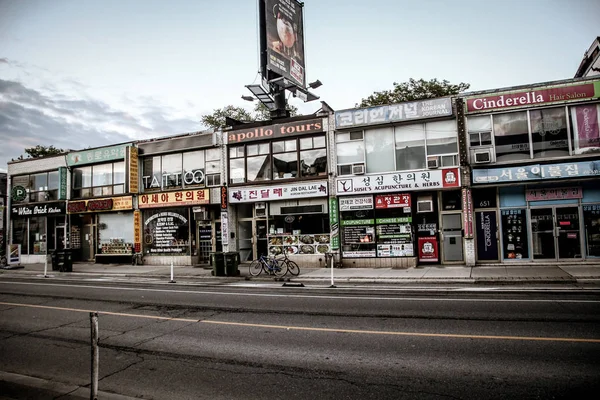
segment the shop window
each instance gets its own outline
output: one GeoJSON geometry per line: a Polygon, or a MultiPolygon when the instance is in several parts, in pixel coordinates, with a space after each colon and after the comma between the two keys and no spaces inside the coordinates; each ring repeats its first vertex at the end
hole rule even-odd
{"type": "Polygon", "coordinates": [[[115,163],[101,164],[73,169],[73,176],[72,181],[74,198],[82,198],[106,196],[123,193],[124,191],[124,183],[125,169],[124,162],[117,162],[115,163]]]}
{"type": "Polygon", "coordinates": [[[366,173],[372,173],[394,171],[394,142],[393,127],[385,127],[387,128],[371,129],[365,131],[366,173]]]}
{"type": "Polygon", "coordinates": [[[425,124],[427,151],[427,156],[450,154],[458,154],[456,120],[449,120],[447,121],[440,121],[428,123],[425,124]]]}
{"type": "Polygon", "coordinates": [[[585,230],[585,243],[587,251],[587,256],[594,257],[600,257],[600,204],[595,204],[591,205],[583,205],[583,211],[585,230]]]}
{"type": "Polygon", "coordinates": [[[300,139],[300,154],[301,176],[305,177],[321,175],[326,175],[327,171],[327,155],[325,139],[322,135],[318,137],[300,139]]]}
{"type": "Polygon", "coordinates": [[[43,202],[55,200],[58,200],[58,196],[59,178],[58,171],[53,171],[49,172],[44,172],[31,175],[26,175],[16,176],[12,178],[12,186],[23,186],[28,194],[26,198],[18,203],[37,202],[43,202]]]}
{"type": "Polygon", "coordinates": [[[273,155],[273,171],[274,179],[282,179],[293,178],[297,177],[298,167],[298,163],[296,151],[292,153],[279,153],[273,155]]]}
{"type": "Polygon", "coordinates": [[[169,208],[169,211],[159,210],[154,210],[144,211],[143,215],[144,219],[144,250],[147,255],[190,255],[189,228],[189,210],[186,208],[169,208]]]}
{"type": "Polygon", "coordinates": [[[424,169],[426,166],[425,135],[423,123],[413,125],[399,126],[395,127],[395,140],[396,170],[400,171],[409,170],[424,169]]]}
{"type": "MultiPolygon", "coordinates": [[[[142,179],[143,183],[144,191],[171,190],[220,185],[220,177],[215,177],[220,174],[220,150],[216,148],[213,149],[197,150],[180,153],[144,158],[143,167],[143,175],[142,179]]],[[[236,148],[231,148],[230,150],[235,152],[236,148]]]]}
{"type": "Polygon", "coordinates": [[[492,144],[492,125],[490,116],[470,116],[467,120],[467,129],[469,137],[469,141],[470,147],[487,146],[492,144]]]}
{"type": "MultiPolygon", "coordinates": [[[[502,232],[503,244],[503,259],[524,259],[529,258],[527,226],[526,209],[510,209],[501,211],[502,232]]],[[[549,221],[550,229],[552,229],[552,221],[549,221]]]]}
{"type": "Polygon", "coordinates": [[[527,113],[526,111],[493,115],[494,138],[497,161],[510,161],[530,158],[530,149],[527,113]]]}
{"type": "Polygon", "coordinates": [[[442,191],[442,209],[445,211],[462,210],[462,194],[460,190],[455,190],[453,191],[442,191]]]}
{"type": "Polygon", "coordinates": [[[600,105],[594,104],[583,105],[570,107],[570,111],[572,126],[572,132],[573,146],[575,154],[584,154],[590,152],[596,152],[600,151],[600,105]]]}
{"type": "Polygon", "coordinates": [[[33,217],[29,219],[29,254],[38,255],[42,254],[46,254],[46,236],[45,221],[45,217],[33,217]]]}
{"type": "Polygon", "coordinates": [[[488,188],[474,189],[472,191],[472,195],[474,208],[497,208],[497,203],[496,188],[492,187],[488,188]]]}
{"type": "Polygon", "coordinates": [[[569,156],[568,135],[566,113],[565,107],[558,108],[553,108],[530,111],[530,119],[532,135],[534,158],[569,156]]]}
{"type": "Polygon", "coordinates": [[[303,214],[281,215],[276,215],[271,217],[269,221],[269,230],[268,237],[269,249],[269,254],[274,255],[278,255],[283,253],[304,255],[323,254],[328,253],[330,240],[329,231],[329,218],[327,214],[324,214],[320,206],[300,206],[300,208],[294,210],[295,207],[290,207],[285,210],[287,212],[300,212],[303,214]]]}
{"type": "MultiPolygon", "coordinates": [[[[247,182],[270,180],[271,174],[271,160],[269,155],[260,155],[251,157],[249,155],[246,159],[247,167],[247,182]]],[[[250,151],[247,152],[250,154],[250,151]]]]}
{"type": "Polygon", "coordinates": [[[29,254],[28,239],[29,239],[28,228],[28,219],[22,219],[12,219],[12,244],[21,244],[21,254],[29,254]]]}
{"type": "Polygon", "coordinates": [[[230,183],[234,184],[237,183],[245,183],[245,158],[237,158],[235,159],[230,159],[229,165],[230,183]]]}

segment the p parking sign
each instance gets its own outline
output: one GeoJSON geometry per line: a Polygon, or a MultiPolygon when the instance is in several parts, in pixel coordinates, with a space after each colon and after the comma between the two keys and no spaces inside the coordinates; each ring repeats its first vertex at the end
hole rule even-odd
{"type": "Polygon", "coordinates": [[[12,188],[11,195],[11,197],[13,201],[18,202],[25,200],[27,194],[26,190],[23,186],[17,185],[12,188]]]}

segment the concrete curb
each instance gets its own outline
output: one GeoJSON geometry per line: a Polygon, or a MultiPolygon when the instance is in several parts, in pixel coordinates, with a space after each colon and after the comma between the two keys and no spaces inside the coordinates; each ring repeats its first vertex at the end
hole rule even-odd
{"type": "MultiPolygon", "coordinates": [[[[8,372],[0,371],[0,385],[6,385],[11,389],[18,390],[18,398],[38,398],[40,397],[49,398],[48,395],[52,395],[52,398],[81,399],[90,399],[90,389],[85,387],[28,376],[8,372]],[[7,385],[2,383],[9,383],[7,385]]],[[[137,398],[106,392],[98,391],[98,398],[112,400],[133,400],[137,398]]],[[[8,396],[4,392],[1,396],[8,396]]],[[[9,399],[13,397],[1,397],[9,399]]]]}

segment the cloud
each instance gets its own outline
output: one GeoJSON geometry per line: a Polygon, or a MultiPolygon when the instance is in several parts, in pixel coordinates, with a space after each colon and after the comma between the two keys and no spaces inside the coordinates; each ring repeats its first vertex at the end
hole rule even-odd
{"type": "MultiPolygon", "coordinates": [[[[72,87],[83,84],[75,81],[68,83],[68,93],[56,88],[52,82],[44,85],[44,89],[34,89],[17,80],[0,80],[0,157],[0,169],[5,169],[7,162],[24,154],[24,149],[38,145],[53,146],[64,149],[81,149],[121,143],[133,140],[150,138],[199,130],[200,122],[187,116],[181,116],[177,111],[162,105],[153,99],[135,99],[135,105],[127,109],[116,107],[105,102],[85,95],[74,93],[72,87]]],[[[0,63],[12,63],[3,58],[0,63]]]]}

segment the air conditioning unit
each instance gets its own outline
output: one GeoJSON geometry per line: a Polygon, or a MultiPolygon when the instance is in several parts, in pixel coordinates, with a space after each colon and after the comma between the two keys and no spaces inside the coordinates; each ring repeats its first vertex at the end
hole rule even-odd
{"type": "Polygon", "coordinates": [[[475,151],[474,154],[474,159],[475,163],[490,163],[492,160],[491,148],[486,150],[480,151],[475,151]]]}
{"type": "Polygon", "coordinates": [[[433,201],[431,200],[419,200],[421,201],[417,201],[417,213],[420,213],[433,212],[433,201]]]}
{"type": "Polygon", "coordinates": [[[365,173],[365,165],[363,164],[354,164],[352,167],[352,174],[357,175],[361,175],[365,173]]]}
{"type": "Polygon", "coordinates": [[[427,159],[427,168],[430,169],[437,169],[440,165],[440,157],[438,156],[429,156],[427,159]]]}

